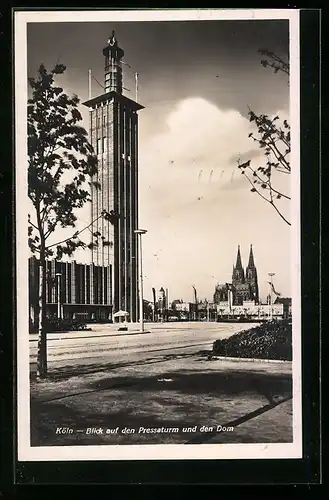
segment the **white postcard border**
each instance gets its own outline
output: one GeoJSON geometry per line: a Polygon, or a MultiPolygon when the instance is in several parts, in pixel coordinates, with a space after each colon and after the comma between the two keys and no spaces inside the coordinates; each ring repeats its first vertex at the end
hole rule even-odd
{"type": "Polygon", "coordinates": [[[58,461],[114,460],[241,459],[263,459],[302,458],[302,451],[301,326],[300,207],[300,154],[299,49],[299,11],[295,9],[287,10],[274,9],[260,10],[212,10],[208,9],[154,10],[135,10],[114,11],[16,11],[14,16],[15,54],[15,91],[16,221],[17,351],[17,417],[18,461],[58,461]],[[292,151],[291,156],[292,169],[291,180],[293,206],[291,208],[292,225],[291,232],[292,263],[291,267],[293,288],[292,298],[293,312],[293,443],[229,444],[167,445],[110,445],[30,447],[30,408],[29,341],[27,333],[29,313],[28,294],[28,242],[26,205],[28,201],[27,186],[27,106],[27,23],[63,22],[101,22],[207,20],[236,20],[288,19],[290,24],[290,110],[292,151]]]}

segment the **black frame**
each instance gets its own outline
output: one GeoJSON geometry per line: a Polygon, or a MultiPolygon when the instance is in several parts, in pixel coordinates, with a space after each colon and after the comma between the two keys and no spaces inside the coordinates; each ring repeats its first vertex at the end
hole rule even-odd
{"type": "MultiPolygon", "coordinates": [[[[16,436],[12,432],[15,416],[16,358],[15,281],[15,241],[14,198],[15,174],[11,164],[14,151],[14,136],[12,140],[13,153],[7,150],[8,160],[3,159],[0,191],[2,216],[1,239],[2,243],[1,273],[2,287],[0,340],[3,345],[0,351],[1,367],[5,374],[2,378],[2,389],[6,389],[6,412],[1,411],[1,469],[3,476],[3,484],[8,488],[13,485],[78,484],[120,485],[135,484],[197,485],[306,484],[317,484],[321,482],[320,376],[321,326],[320,292],[321,248],[321,213],[320,108],[320,35],[321,12],[318,8],[300,11],[301,97],[301,164],[302,270],[302,305],[303,415],[303,439],[304,459],[280,460],[221,460],[161,461],[21,462],[17,462],[16,436]],[[12,290],[12,300],[7,292],[12,290]]],[[[14,123],[14,107],[9,96],[1,107],[2,123],[14,123]]],[[[9,95],[12,88],[12,76],[10,65],[1,71],[5,90],[9,95]]],[[[5,39],[6,60],[10,63],[13,48],[9,38],[5,39]]],[[[5,126],[1,139],[4,145],[10,144],[10,127],[5,126]]],[[[7,17],[13,17],[13,10],[7,17]]]]}

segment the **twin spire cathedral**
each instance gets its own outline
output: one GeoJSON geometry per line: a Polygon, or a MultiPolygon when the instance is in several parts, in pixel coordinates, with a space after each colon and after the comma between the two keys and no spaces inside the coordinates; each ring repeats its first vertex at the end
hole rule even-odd
{"type": "Polygon", "coordinates": [[[232,284],[235,290],[236,302],[238,305],[244,301],[255,301],[255,303],[259,303],[259,296],[258,283],[257,270],[255,266],[252,245],[250,247],[249,259],[247,267],[245,273],[243,268],[240,250],[240,246],[238,246],[238,250],[237,255],[236,264],[233,268],[232,279],[232,284]]]}
{"type": "Polygon", "coordinates": [[[259,304],[259,292],[257,272],[254,260],[253,250],[251,244],[250,249],[248,264],[245,271],[243,268],[240,247],[239,245],[238,248],[235,267],[233,264],[232,283],[223,285],[218,284],[215,289],[214,298],[214,302],[217,304],[228,301],[228,290],[233,291],[233,305],[243,305],[244,302],[254,302],[254,304],[259,304]]]}

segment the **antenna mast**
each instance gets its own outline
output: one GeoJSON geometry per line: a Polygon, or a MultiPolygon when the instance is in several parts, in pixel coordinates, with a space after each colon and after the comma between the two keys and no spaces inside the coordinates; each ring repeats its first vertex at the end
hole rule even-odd
{"type": "Polygon", "coordinates": [[[89,101],[91,98],[91,79],[92,75],[91,70],[90,68],[88,71],[88,91],[89,101]]]}
{"type": "Polygon", "coordinates": [[[135,101],[138,102],[138,76],[139,76],[137,72],[135,72],[135,101]]]}

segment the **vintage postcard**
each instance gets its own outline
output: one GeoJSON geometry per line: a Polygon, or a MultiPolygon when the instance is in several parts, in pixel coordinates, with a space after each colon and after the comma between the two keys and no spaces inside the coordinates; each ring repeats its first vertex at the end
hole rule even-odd
{"type": "Polygon", "coordinates": [[[21,10],[14,13],[15,166],[16,172],[18,461],[29,461],[302,458],[301,367],[299,88],[299,10],[90,10],[21,10]]]}

